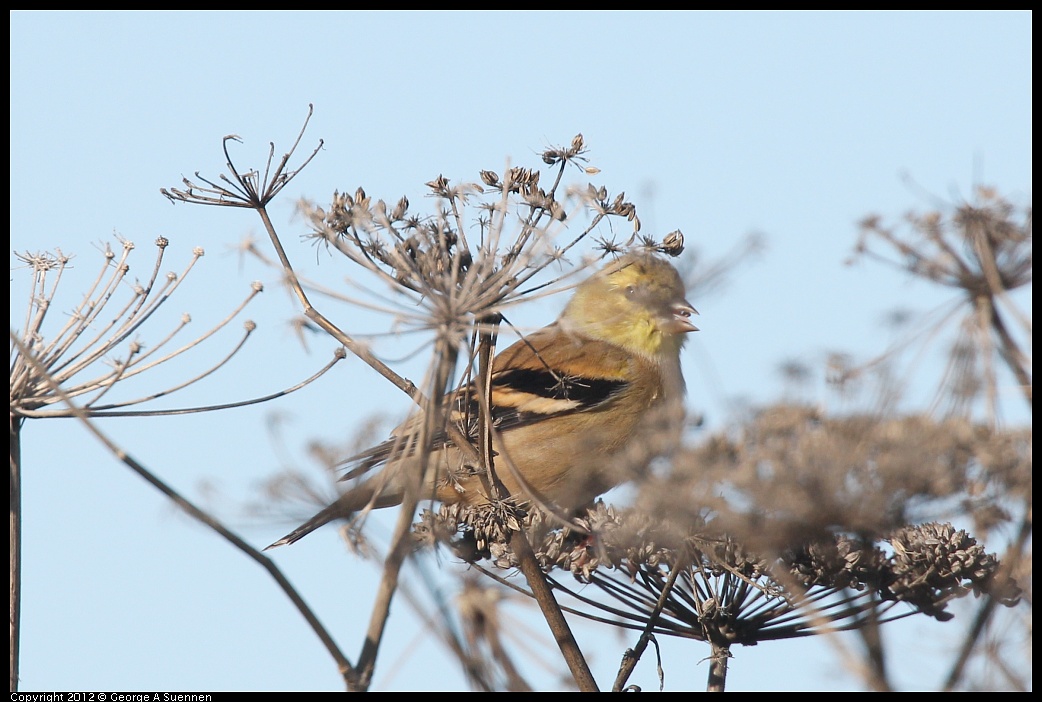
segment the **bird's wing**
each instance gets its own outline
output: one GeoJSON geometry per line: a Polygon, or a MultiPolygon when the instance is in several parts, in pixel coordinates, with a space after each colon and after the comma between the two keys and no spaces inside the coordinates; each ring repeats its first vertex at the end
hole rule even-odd
{"type": "MultiPolygon", "coordinates": [[[[554,324],[514,344],[496,357],[491,380],[491,412],[493,425],[500,433],[566,415],[607,409],[630,385],[628,374],[630,356],[616,346],[606,342],[567,335],[554,324]],[[592,355],[599,361],[595,370],[583,361],[592,355]]],[[[399,426],[389,439],[347,460],[344,465],[351,467],[340,480],[357,478],[395,456],[408,456],[415,453],[419,424],[414,418],[399,426]]],[[[479,425],[480,399],[471,383],[452,395],[451,411],[453,419],[464,435],[476,440],[479,425]]],[[[438,432],[432,440],[432,452],[452,444],[446,432],[438,432]]]]}

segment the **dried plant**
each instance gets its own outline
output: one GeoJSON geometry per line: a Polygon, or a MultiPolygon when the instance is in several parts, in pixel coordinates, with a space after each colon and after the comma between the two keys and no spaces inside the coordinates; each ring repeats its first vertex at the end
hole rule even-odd
{"type": "MultiPolygon", "coordinates": [[[[965,532],[944,517],[973,514],[986,534],[1010,522],[1010,497],[1030,500],[1030,432],[1010,432],[955,416],[832,417],[785,405],[748,417],[745,423],[676,450],[658,451],[660,437],[651,435],[639,455],[627,456],[641,474],[632,511],[599,505],[578,517],[545,509],[537,500],[495,499],[485,508],[447,505],[411,524],[420,495],[421,459],[390,539],[366,636],[355,662],[335,658],[349,690],[368,690],[401,571],[416,542],[448,543],[466,560],[501,581],[494,567],[518,568],[547,621],[579,690],[598,689],[553,592],[579,600],[570,611],[643,632],[635,650],[626,654],[615,688],[625,688],[630,667],[654,634],[666,634],[708,641],[714,648],[709,689],[723,689],[730,646],[845,629],[873,632],[884,621],[917,612],[945,620],[950,600],[973,591],[989,603],[1013,604],[1017,599],[1016,562],[1003,567],[965,532]],[[596,588],[600,597],[564,584],[569,577],[596,588]]],[[[265,208],[301,169],[289,167],[304,131],[276,165],[273,144],[262,171],[239,169],[224,146],[228,172],[214,180],[199,176],[163,193],[173,201],[254,209],[259,214],[286,280],[307,318],[412,398],[424,416],[415,444],[424,448],[443,433],[487,473],[490,494],[500,499],[486,406],[466,428],[449,421],[444,399],[464,383],[486,383],[496,340],[512,304],[560,287],[574,272],[549,270],[573,254],[583,262],[638,246],[676,255],[684,246],[679,231],[658,241],[640,235],[635,205],[588,182],[566,184],[566,174],[594,175],[582,136],[541,154],[547,172],[520,167],[481,171],[474,182],[453,182],[440,175],[425,184],[433,206],[418,214],[406,197],[384,202],[361,189],[334,193],[329,205],[301,204],[314,244],[348,259],[349,281],[378,280],[385,291],[373,305],[387,311],[390,330],[419,330],[432,338],[425,379],[417,384],[394,371],[354,335],[311,304],[311,293],[330,293],[299,277],[265,208]],[[627,232],[618,241],[609,229],[624,219],[627,232]]],[[[1030,365],[1002,316],[1011,290],[1030,281],[1030,213],[1025,227],[994,226],[1005,210],[999,205],[992,220],[967,210],[955,219],[969,256],[956,258],[945,227],[920,221],[930,251],[919,249],[869,221],[865,226],[917,262],[910,269],[965,290],[979,324],[987,320],[990,339],[1030,397],[1030,365]]],[[[487,594],[467,590],[459,611],[470,637],[445,637],[478,689],[524,689],[487,594]]],[[[849,381],[851,366],[835,356],[833,371],[849,381]]],[[[889,686],[880,667],[870,684],[882,690],[889,686]]],[[[362,531],[348,532],[364,544],[362,531]]]]}
{"type": "Polygon", "coordinates": [[[205,252],[198,247],[181,273],[160,274],[169,241],[162,237],[156,240],[156,259],[147,280],[129,279],[131,254],[136,248],[130,240],[121,239],[118,253],[107,243],[102,250],[102,266],[87,290],[60,323],[53,323],[60,285],[72,257],[62,253],[15,253],[28,270],[30,286],[22,329],[11,329],[10,402],[10,568],[11,592],[10,689],[17,690],[21,587],[21,430],[27,419],[78,417],[123,461],[186,510],[241,545],[246,545],[175,491],[101,435],[89,421],[101,417],[156,416],[201,412],[262,402],[292,392],[319,377],[343,356],[339,356],[308,380],[271,395],[217,405],[171,409],[139,408],[202,381],[226,365],[245,344],[256,324],[245,320],[243,336],[215,364],[182,382],[133,398],[111,399],[118,386],[170,363],[193,351],[229,325],[262,290],[261,284],[254,282],[244,300],[221,321],[195,338],[182,340],[192,319],[187,313],[153,343],[143,340],[161,318],[156,314],[165,306],[205,252]]]}
{"type": "MultiPolygon", "coordinates": [[[[644,646],[648,636],[667,635],[706,641],[712,648],[709,689],[722,688],[731,647],[868,627],[921,612],[944,622],[954,616],[945,609],[949,601],[971,592],[988,594],[1009,607],[1017,603],[1020,589],[999,567],[998,561],[964,531],[936,522],[893,528],[873,536],[824,531],[799,534],[768,516],[739,523],[745,542],[757,544],[755,550],[730,535],[737,522],[718,519],[706,520],[695,514],[643,506],[620,511],[599,501],[573,528],[563,528],[536,510],[522,520],[537,557],[553,586],[578,602],[565,610],[613,626],[642,631],[644,646]],[[770,540],[754,539],[749,525],[756,523],[759,532],[775,532],[770,540]]],[[[517,588],[495,571],[517,567],[518,561],[499,519],[486,507],[451,505],[424,514],[415,531],[420,543],[449,543],[455,553],[503,584],[517,588]]],[[[781,478],[767,490],[782,494],[795,483],[781,478]]],[[[678,493],[677,502],[694,501],[693,492],[678,493]]],[[[616,683],[616,690],[623,687],[631,665],[616,683]]]]}
{"type": "MultiPolygon", "coordinates": [[[[415,443],[426,448],[436,434],[445,433],[478,465],[486,466],[490,486],[498,486],[491,457],[487,407],[477,416],[473,434],[481,439],[473,445],[456,424],[446,421],[445,397],[463,382],[487,380],[499,326],[508,306],[561,281],[540,274],[588,240],[604,255],[637,246],[675,255],[683,250],[683,235],[676,231],[659,242],[638,236],[640,223],[633,204],[589,183],[568,186],[564,180],[570,166],[586,176],[598,172],[587,161],[585,142],[580,134],[566,147],[545,149],[541,159],[552,169],[548,186],[541,172],[523,167],[508,168],[502,176],[488,169],[480,172],[478,182],[454,183],[440,175],[425,184],[434,203],[432,214],[416,214],[405,197],[392,206],[372,198],[360,187],[352,195],[336,192],[328,208],[303,203],[301,208],[312,225],[311,239],[330,250],[340,252],[361,271],[383,282],[396,306],[395,324],[426,330],[434,335],[426,380],[419,386],[397,374],[361,343],[312,305],[305,282],[298,277],[265,207],[299,171],[288,168],[301,136],[273,170],[274,146],[262,174],[237,168],[226,149],[233,136],[225,139],[227,173],[216,179],[184,179],[184,187],[162,191],[170,200],[199,204],[253,208],[260,215],[289,286],[299,300],[305,316],[408,395],[419,405],[425,419],[415,443]],[[612,219],[628,221],[633,231],[623,243],[598,232],[612,219]],[[462,360],[465,372],[457,374],[458,361],[462,360]]],[[[358,662],[343,674],[350,689],[368,689],[402,564],[409,553],[411,519],[417,503],[424,459],[420,460],[415,482],[406,496],[384,566],[379,592],[358,662]]],[[[520,560],[580,689],[595,689],[595,684],[533,555],[520,560]]],[[[514,531],[512,539],[524,539],[523,531],[514,531]]]]}
{"type": "MultiPolygon", "coordinates": [[[[1031,206],[1018,207],[989,187],[978,187],[973,201],[955,204],[942,203],[935,211],[908,214],[904,229],[887,225],[879,215],[865,218],[855,254],[905,269],[914,277],[955,291],[955,298],[938,322],[916,324],[909,337],[866,365],[850,365],[839,378],[841,382],[873,368],[885,368],[916,342],[929,343],[940,337],[940,329],[949,319],[958,318],[956,337],[947,349],[948,364],[937,388],[935,406],[948,416],[972,417],[982,403],[986,422],[999,427],[1018,395],[1032,409],[1031,322],[1029,297],[1032,278],[1032,241],[1033,215],[1031,206]],[[1016,395],[1004,392],[1006,376],[1013,378],[1016,395]]],[[[1001,561],[1024,583],[1030,579],[1030,542],[1033,510],[1030,473],[1007,494],[1002,508],[1010,513],[1013,529],[1001,561]]],[[[952,689],[963,680],[969,660],[976,650],[984,652],[998,669],[1004,666],[984,634],[995,611],[992,600],[983,600],[947,679],[945,688],[952,689]]],[[[1015,687],[1024,684],[1014,675],[1005,676],[1015,687]]],[[[1030,435],[1027,431],[1027,450],[1030,457],[1030,435]]]]}
{"type": "Polygon", "coordinates": [[[102,269],[62,326],[51,333],[44,324],[49,321],[58,286],[71,259],[60,252],[15,254],[31,271],[31,287],[23,329],[15,333],[27,353],[32,353],[37,365],[29,364],[23,354],[12,347],[11,410],[18,419],[74,416],[52,389],[55,383],[92,416],[127,415],[122,410],[172,394],[207,377],[226,364],[245,343],[256,324],[246,320],[242,338],[217,364],[180,384],[139,397],[105,404],[101,402],[118,383],[152,370],[190,351],[228,325],[264,287],[255,282],[245,300],[215,327],[173,349],[192,319],[186,312],[178,324],[161,339],[147,346],[139,337],[142,327],[171,297],[205,252],[197,247],[182,274],[170,273],[160,279],[164,254],[169,242],[163,237],[155,241],[158,254],[148,281],[128,281],[130,253],[136,248],[131,241],[121,240],[121,254],[104,245],[102,269]]]}
{"type": "Polygon", "coordinates": [[[678,456],[669,470],[649,476],[635,503],[649,513],[668,513],[682,522],[696,521],[710,510],[720,529],[740,538],[744,544],[754,549],[779,551],[794,543],[818,539],[837,528],[856,533],[878,535],[914,522],[972,518],[976,529],[985,536],[1008,519],[1009,500],[1021,500],[1031,491],[1031,430],[1002,430],[960,419],[935,420],[925,415],[881,417],[873,415],[823,416],[820,410],[798,405],[776,405],[751,415],[741,426],[713,433],[678,456]]]}
{"type": "MultiPolygon", "coordinates": [[[[1030,338],[1032,325],[1029,312],[1024,311],[1013,295],[1032,283],[1032,212],[1030,206],[1021,211],[991,189],[982,187],[977,190],[978,201],[907,216],[906,230],[886,225],[880,216],[868,216],[862,223],[855,255],[904,269],[913,276],[956,291],[956,297],[937,323],[915,325],[914,336],[928,340],[936,337],[937,327],[958,316],[958,335],[950,347],[948,367],[939,386],[938,403],[949,414],[967,414],[979,398],[984,398],[987,417],[995,423],[999,414],[1001,378],[998,360],[1015,379],[1019,392],[1030,408],[1032,400],[1030,338]]],[[[906,347],[911,340],[896,346],[882,358],[889,358],[906,347]]]]}

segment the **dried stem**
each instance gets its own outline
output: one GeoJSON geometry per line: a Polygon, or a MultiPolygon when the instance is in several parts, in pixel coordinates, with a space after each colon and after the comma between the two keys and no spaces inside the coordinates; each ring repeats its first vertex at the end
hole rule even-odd
{"type": "MultiPolygon", "coordinates": [[[[102,315],[125,279],[129,267],[127,259],[135,245],[124,240],[122,258],[114,264],[115,255],[107,245],[104,251],[105,261],[99,274],[66,323],[53,335],[45,334],[43,325],[57,292],[57,283],[69,258],[44,254],[26,254],[20,257],[31,265],[35,272],[26,326],[19,334],[22,344],[69,397],[78,397],[82,410],[94,412],[139,405],[180,390],[210,375],[223,366],[237,353],[256,326],[252,321],[246,320],[244,336],[223,359],[200,374],[179,384],[145,396],[105,405],[99,403],[118,383],[151,370],[192,350],[224,328],[262,291],[256,282],[242,303],[221,321],[192,341],[160,357],[156,357],[190,321],[189,315],[183,315],[179,324],[156,344],[146,348],[139,340],[128,341],[170,297],[204,253],[196,247],[192,258],[181,275],[169,274],[161,287],[153,286],[168,242],[161,238],[156,242],[158,253],[151,280],[146,286],[134,285],[130,299],[102,324],[102,315]],[[114,354],[112,370],[100,375],[85,377],[95,364],[114,354]],[[58,279],[48,290],[45,284],[47,273],[56,267],[58,279]],[[96,332],[91,331],[95,323],[100,327],[96,332]],[[104,283],[106,272],[111,273],[104,283]]],[[[61,401],[12,347],[11,380],[11,411],[22,417],[70,417],[73,412],[63,408],[42,409],[61,401]]]]}
{"type": "MultiPolygon", "coordinates": [[[[346,358],[344,351],[339,348],[334,351],[333,358],[325,365],[308,378],[292,386],[267,395],[229,403],[163,410],[112,410],[107,407],[123,406],[128,402],[118,405],[104,406],[87,410],[90,416],[98,418],[156,416],[168,416],[192,414],[239,408],[267,402],[278,398],[287,396],[311,384],[323,376],[339,362],[346,358]]],[[[58,417],[75,416],[69,409],[51,412],[35,412],[27,411],[20,413],[27,417],[58,417]]],[[[143,401],[160,397],[168,393],[159,393],[140,400],[143,401]]]]}
{"type": "MultiPolygon", "coordinates": [[[[131,286],[131,296],[113,313],[107,307],[125,285],[133,243],[121,239],[122,254],[118,256],[107,243],[103,250],[104,262],[89,288],[57,332],[49,337],[43,329],[70,258],[60,252],[16,254],[33,272],[23,330],[11,330],[10,399],[10,623],[10,670],[12,690],[17,689],[20,626],[21,526],[21,431],[25,418],[101,416],[97,404],[117,383],[151,369],[198,345],[236,316],[261,289],[257,287],[226,320],[194,342],[162,358],[143,362],[166,345],[185,324],[187,319],[151,350],[142,354],[142,343],[128,340],[163,306],[204,253],[198,247],[181,275],[169,274],[160,286],[156,284],[169,241],[162,237],[156,240],[157,254],[148,282],[131,286]],[[108,354],[118,354],[113,370],[95,378],[80,379],[108,354]],[[71,398],[89,396],[73,405],[71,398]],[[40,409],[62,403],[64,408],[40,409]]],[[[180,389],[208,374],[204,374],[191,381],[145,397],[104,406],[108,408],[137,405],[180,389]]],[[[241,341],[227,357],[210,371],[220,368],[242,345],[241,341]]],[[[142,411],[112,414],[156,414],[142,411]]],[[[247,337],[254,323],[247,322],[247,337]]]]}
{"type": "Polygon", "coordinates": [[[10,339],[18,350],[50,386],[51,391],[58,395],[68,405],[90,433],[94,436],[115,456],[135,473],[144,479],[192,517],[211,529],[267,571],[315,633],[337,664],[342,676],[349,682],[354,674],[354,669],[316,615],[274,562],[212,516],[175,490],[122,449],[97,427],[86,410],[78,406],[75,402],[32,356],[13,332],[10,339]]]}
{"type": "Polygon", "coordinates": [[[291,264],[278,235],[264,207],[258,207],[257,211],[276,250],[279,259],[285,271],[289,285],[301,303],[303,314],[336,340],[352,353],[405,393],[421,406],[424,402],[424,397],[412,382],[400,376],[372,354],[366,346],[357,342],[341,330],[312,306],[291,264]]]}
{"type": "Polygon", "coordinates": [[[556,640],[566,663],[580,690],[584,692],[595,692],[600,691],[586,661],[568,625],[529,543],[523,532],[515,530],[510,537],[510,546],[518,556],[519,566],[526,579],[534,597],[556,640]]]}
{"type": "MultiPolygon", "coordinates": [[[[999,603],[995,598],[987,598],[980,605],[942,689],[946,691],[954,691],[964,675],[967,665],[999,603]]],[[[1005,571],[1002,577],[1012,580],[1012,574],[1017,572],[1031,536],[1032,522],[1030,515],[1021,520],[1017,535],[1006,551],[1007,555],[1004,561],[1005,571]]]]}
{"type": "Polygon", "coordinates": [[[709,659],[710,665],[707,686],[707,692],[725,692],[728,659],[731,657],[729,644],[718,644],[714,642],[711,643],[712,651],[709,659]]]}
{"type": "Polygon", "coordinates": [[[397,586],[401,567],[412,546],[412,516],[422,494],[421,484],[431,457],[429,447],[432,443],[432,438],[444,423],[444,406],[441,398],[448,388],[456,362],[456,346],[441,336],[436,342],[432,400],[428,400],[424,410],[424,418],[418,439],[418,445],[424,448],[413,480],[407,482],[405,495],[402,502],[388,554],[386,558],[366,637],[359,658],[357,676],[350,681],[351,690],[366,691],[370,686],[381,641],[390,613],[390,608],[397,586]]]}
{"type": "MultiPolygon", "coordinates": [[[[949,207],[949,211],[908,215],[912,231],[900,233],[882,225],[878,217],[865,218],[857,253],[909,270],[913,276],[960,291],[960,309],[963,314],[959,337],[953,346],[943,389],[949,393],[954,412],[971,412],[972,401],[983,391],[986,414],[994,425],[1000,420],[1000,384],[997,377],[1000,364],[1008,369],[1029,409],[1033,407],[1030,348],[1031,322],[1029,309],[1026,314],[1011,297],[1012,292],[1030,286],[1032,279],[1032,239],[1033,217],[1030,205],[1023,210],[1023,218],[1015,217],[1017,208],[990,188],[978,188],[975,202],[949,207]],[[879,239],[900,256],[897,261],[868,247],[870,239],[879,239]]],[[[964,675],[966,665],[996,608],[992,599],[981,602],[944,687],[952,690],[964,675]]],[[[1030,490],[1023,492],[1022,519],[1004,558],[1007,564],[1018,564],[1028,545],[1032,528],[1032,497],[1030,490]]]]}
{"type": "Polygon", "coordinates": [[[651,612],[644,630],[641,634],[635,647],[626,651],[623,657],[623,661],[613,686],[613,692],[622,692],[629,678],[647,647],[654,637],[652,631],[660,616],[681,570],[687,567],[682,560],[673,566],[656,605],[651,612]]]}
{"type": "Polygon", "coordinates": [[[19,683],[20,613],[21,589],[21,468],[20,433],[23,420],[11,413],[9,417],[10,495],[9,547],[10,551],[9,565],[10,587],[9,597],[10,609],[10,636],[9,643],[10,691],[17,692],[19,683]]]}

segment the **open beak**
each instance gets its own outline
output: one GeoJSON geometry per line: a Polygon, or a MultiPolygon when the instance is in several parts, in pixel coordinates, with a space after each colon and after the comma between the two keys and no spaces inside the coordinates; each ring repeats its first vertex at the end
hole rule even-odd
{"type": "Polygon", "coordinates": [[[699,313],[687,300],[682,300],[670,306],[670,319],[666,326],[667,330],[671,333],[675,334],[679,334],[698,331],[698,328],[691,322],[691,318],[699,313]]]}

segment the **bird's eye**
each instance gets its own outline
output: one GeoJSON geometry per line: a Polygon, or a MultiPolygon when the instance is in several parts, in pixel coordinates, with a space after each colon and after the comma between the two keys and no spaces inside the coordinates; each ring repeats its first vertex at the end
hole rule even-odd
{"type": "Polygon", "coordinates": [[[630,285],[626,287],[626,294],[631,297],[635,295],[637,290],[635,286],[631,285],[630,285]]]}

